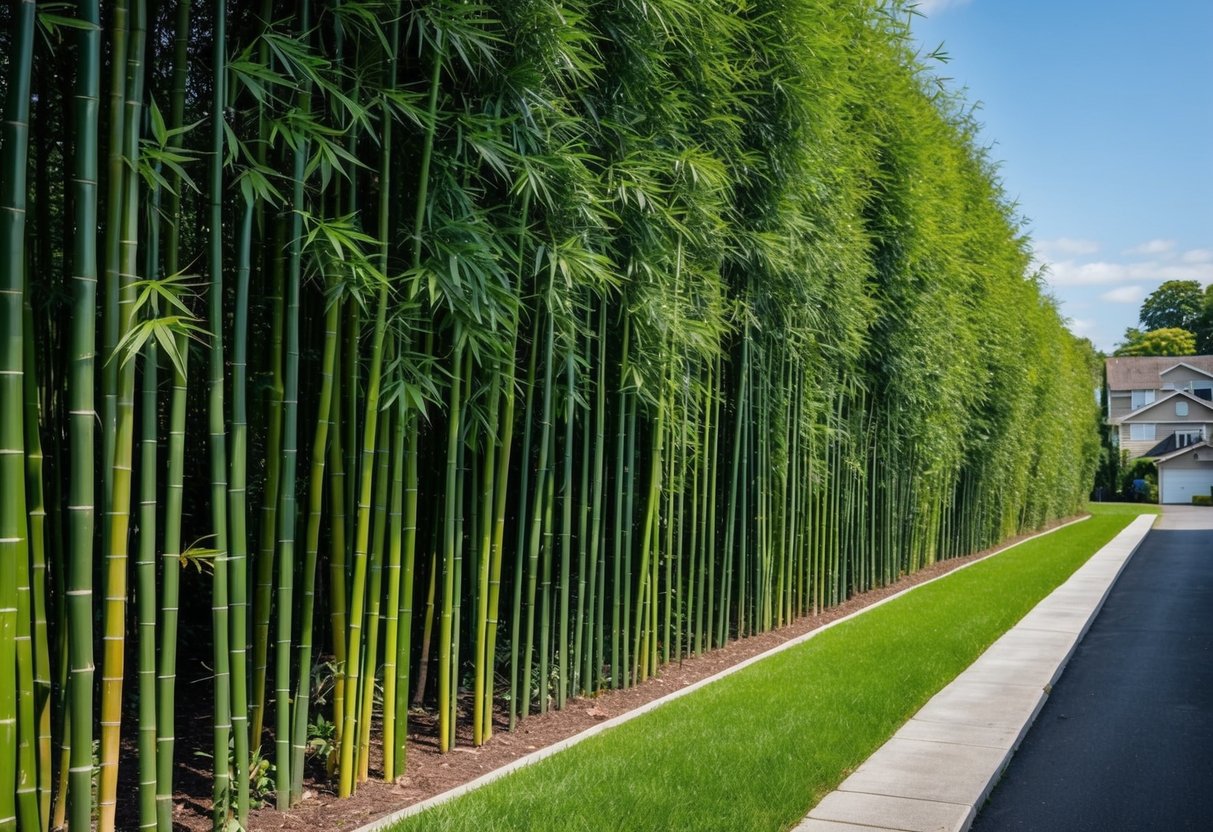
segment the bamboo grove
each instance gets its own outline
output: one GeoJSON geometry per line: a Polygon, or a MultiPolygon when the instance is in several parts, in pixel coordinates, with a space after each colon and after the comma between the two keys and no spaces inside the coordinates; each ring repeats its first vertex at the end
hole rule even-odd
{"type": "Polygon", "coordinates": [[[270,762],[280,809],[300,801],[307,778],[330,779],[343,796],[371,776],[393,778],[405,771],[410,718],[423,708],[445,752],[585,695],[641,683],[674,661],[783,624],[938,560],[976,551],[1081,507],[1098,449],[1092,350],[1071,336],[1032,268],[1030,250],[966,109],[913,54],[905,7],[873,0],[518,0],[484,5],[465,0],[16,1],[0,12],[0,738],[0,830],[171,828],[177,764],[196,753],[181,727],[207,724],[216,830],[244,826],[270,762]]]}

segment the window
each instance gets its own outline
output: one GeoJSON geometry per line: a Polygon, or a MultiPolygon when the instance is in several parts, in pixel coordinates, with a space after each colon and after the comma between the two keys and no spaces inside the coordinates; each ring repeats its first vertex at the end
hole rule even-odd
{"type": "Polygon", "coordinates": [[[1175,404],[1175,415],[1178,417],[1185,417],[1189,414],[1188,401],[1177,401],[1175,404]]]}
{"type": "Polygon", "coordinates": [[[1130,425],[1130,439],[1133,441],[1154,441],[1156,438],[1156,424],[1134,424],[1130,425]]]}
{"type": "Polygon", "coordinates": [[[1137,410],[1155,401],[1155,392],[1152,388],[1145,390],[1132,390],[1131,394],[1132,398],[1131,406],[1132,410],[1137,410]]]}

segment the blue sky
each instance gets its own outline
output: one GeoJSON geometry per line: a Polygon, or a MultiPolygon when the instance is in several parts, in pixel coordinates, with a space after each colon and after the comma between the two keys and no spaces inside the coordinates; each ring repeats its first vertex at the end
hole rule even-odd
{"type": "Polygon", "coordinates": [[[1197,279],[1203,286],[1213,282],[1213,0],[920,0],[912,28],[924,54],[942,43],[949,60],[935,69],[981,107],[977,115],[1009,196],[1018,203],[1040,261],[1047,265],[1050,285],[1074,331],[1107,352],[1136,321],[1141,300],[1166,279],[1197,279]]]}

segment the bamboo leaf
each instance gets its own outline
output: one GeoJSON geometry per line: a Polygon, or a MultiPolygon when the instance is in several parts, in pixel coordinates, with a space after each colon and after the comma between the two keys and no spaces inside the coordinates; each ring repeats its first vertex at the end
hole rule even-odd
{"type": "Polygon", "coordinates": [[[162,115],[153,97],[149,104],[149,114],[152,132],[158,146],[163,147],[167,145],[168,141],[168,132],[162,115]]]}

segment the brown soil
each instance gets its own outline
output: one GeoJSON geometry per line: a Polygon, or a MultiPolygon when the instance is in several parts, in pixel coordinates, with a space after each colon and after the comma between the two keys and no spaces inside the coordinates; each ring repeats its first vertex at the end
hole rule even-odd
{"type": "MultiPolygon", "coordinates": [[[[564,710],[526,717],[512,734],[506,730],[505,713],[497,713],[493,738],[480,748],[471,748],[470,727],[464,725],[453,752],[441,755],[437,750],[433,714],[416,712],[410,717],[407,773],[392,784],[381,781],[381,749],[373,748],[370,764],[371,780],[359,786],[352,798],[338,799],[333,785],[310,771],[301,805],[284,813],[267,808],[251,812],[250,830],[322,830],[326,832],[347,832],[373,820],[470,781],[534,751],[570,737],[602,721],[615,717],[716,673],[903,590],[990,555],[1023,538],[1015,538],[993,549],[930,565],[889,585],[857,595],[837,606],[804,617],[781,629],[737,640],[721,648],[662,668],[658,676],[630,689],[607,691],[590,698],[571,699],[564,710]]],[[[210,831],[209,758],[196,758],[179,763],[174,828],[188,832],[210,831]]],[[[210,727],[203,719],[197,722],[204,735],[198,747],[205,747],[210,727]]]]}

